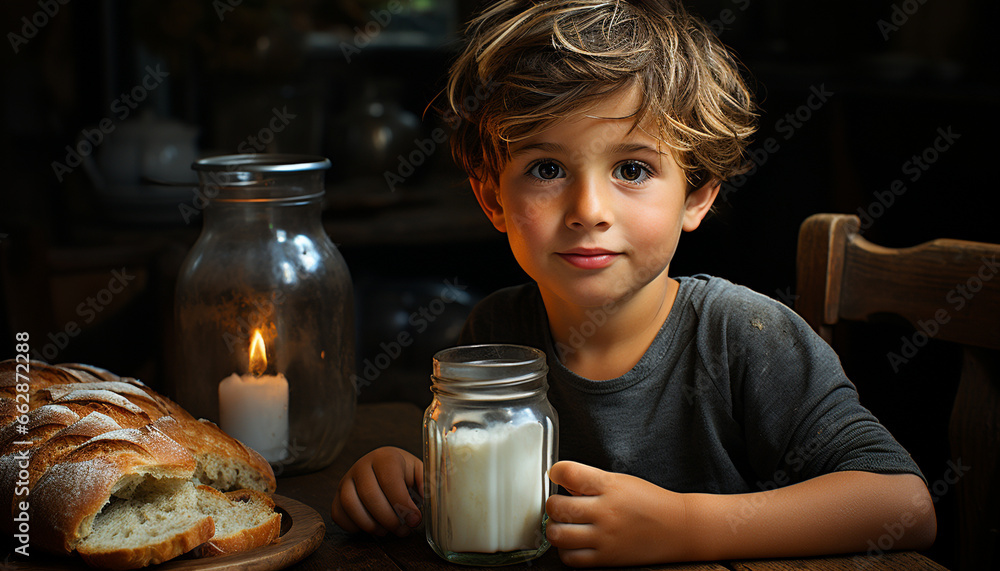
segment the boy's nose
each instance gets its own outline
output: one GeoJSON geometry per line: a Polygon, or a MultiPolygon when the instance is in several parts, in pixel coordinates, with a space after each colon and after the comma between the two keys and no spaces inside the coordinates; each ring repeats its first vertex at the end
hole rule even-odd
{"type": "Polygon", "coordinates": [[[568,200],[566,206],[565,222],[568,227],[579,230],[588,230],[593,228],[606,229],[613,223],[612,210],[610,206],[610,193],[600,181],[588,178],[577,181],[571,188],[567,195],[568,200]]]}

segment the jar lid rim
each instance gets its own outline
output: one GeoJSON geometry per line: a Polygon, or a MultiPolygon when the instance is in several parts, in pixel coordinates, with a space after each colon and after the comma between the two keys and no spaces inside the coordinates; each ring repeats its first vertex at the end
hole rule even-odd
{"type": "Polygon", "coordinates": [[[449,347],[438,351],[433,357],[434,362],[450,365],[475,368],[482,367],[520,367],[540,362],[544,367],[545,363],[545,353],[534,347],[519,344],[501,343],[488,343],[482,344],[449,347]],[[455,354],[466,353],[472,351],[496,353],[497,358],[500,353],[506,353],[501,361],[491,361],[487,358],[481,361],[474,362],[462,361],[450,361],[450,357],[455,354]],[[510,352],[517,352],[521,354],[516,357],[511,356],[510,352]]]}
{"type": "Polygon", "coordinates": [[[222,170],[252,172],[297,172],[329,169],[332,165],[329,159],[321,156],[301,154],[263,153],[259,154],[239,154],[223,155],[203,158],[192,163],[191,169],[198,171],[217,171],[222,170]]]}

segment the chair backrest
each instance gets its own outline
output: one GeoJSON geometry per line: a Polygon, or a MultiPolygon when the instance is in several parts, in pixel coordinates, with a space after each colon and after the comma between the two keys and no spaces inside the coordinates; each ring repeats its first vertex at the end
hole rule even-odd
{"type": "Polygon", "coordinates": [[[829,341],[831,327],[841,319],[863,321],[877,313],[890,313],[904,317],[915,327],[936,338],[977,347],[1000,349],[1000,245],[939,238],[911,248],[896,249],[877,246],[860,236],[858,216],[837,214],[816,214],[807,219],[800,229],[798,247],[797,312],[829,341]]]}
{"type": "Polygon", "coordinates": [[[802,223],[798,240],[796,310],[826,341],[833,343],[833,326],[841,321],[867,321],[876,314],[894,314],[905,318],[916,329],[913,340],[924,345],[930,337],[963,345],[963,362],[956,399],[951,413],[949,433],[953,461],[970,468],[957,483],[959,510],[959,565],[964,569],[1000,569],[1000,485],[1000,408],[1000,245],[939,238],[910,248],[888,248],[875,245],[861,236],[858,216],[839,214],[815,214],[802,223]]]}

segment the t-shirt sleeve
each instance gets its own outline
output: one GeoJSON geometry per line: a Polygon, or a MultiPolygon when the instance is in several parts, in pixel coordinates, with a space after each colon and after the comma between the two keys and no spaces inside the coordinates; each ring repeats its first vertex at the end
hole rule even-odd
{"type": "Polygon", "coordinates": [[[891,474],[904,473],[922,474],[908,453],[860,402],[856,388],[848,379],[835,352],[795,313],[787,307],[743,287],[715,300],[726,311],[715,314],[715,326],[724,330],[727,375],[732,396],[733,415],[743,427],[750,466],[762,482],[781,486],[802,481],[831,472],[854,470],[891,474]]]}
{"type": "Polygon", "coordinates": [[[469,345],[487,343],[498,343],[497,336],[498,313],[497,308],[498,302],[496,294],[492,294],[477,304],[470,313],[460,333],[458,341],[460,345],[469,345]]]}
{"type": "Polygon", "coordinates": [[[532,332],[539,327],[537,317],[540,310],[537,297],[537,290],[532,288],[533,283],[501,289],[488,295],[475,306],[470,313],[459,336],[459,344],[464,345],[491,343],[531,344],[534,339],[532,332]]]}

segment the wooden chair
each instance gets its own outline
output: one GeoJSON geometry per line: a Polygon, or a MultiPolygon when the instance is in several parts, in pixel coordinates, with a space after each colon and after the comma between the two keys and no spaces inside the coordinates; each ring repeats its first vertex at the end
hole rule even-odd
{"type": "Polygon", "coordinates": [[[798,239],[796,311],[832,345],[834,325],[843,320],[868,322],[875,314],[894,314],[905,318],[916,329],[911,338],[916,347],[927,343],[930,337],[962,345],[962,369],[949,423],[949,438],[953,460],[971,468],[957,481],[959,511],[958,560],[962,569],[1000,569],[1000,393],[1000,245],[940,238],[914,247],[897,249],[877,246],[860,236],[858,216],[839,214],[815,214],[802,223],[798,239]]]}

